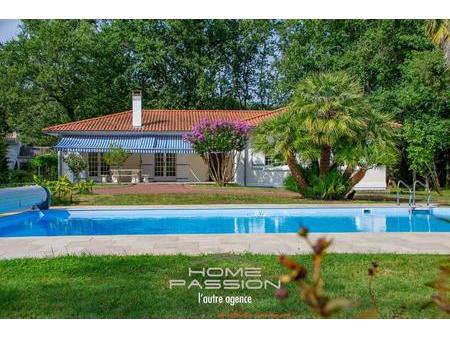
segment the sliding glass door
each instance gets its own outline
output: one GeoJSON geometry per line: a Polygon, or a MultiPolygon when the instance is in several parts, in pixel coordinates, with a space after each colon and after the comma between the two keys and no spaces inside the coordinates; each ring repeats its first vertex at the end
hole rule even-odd
{"type": "Polygon", "coordinates": [[[100,180],[102,174],[103,175],[109,175],[110,173],[110,169],[109,165],[106,164],[103,157],[103,153],[90,152],[89,154],[88,152],[88,175],[90,179],[96,180],[100,180]]]}

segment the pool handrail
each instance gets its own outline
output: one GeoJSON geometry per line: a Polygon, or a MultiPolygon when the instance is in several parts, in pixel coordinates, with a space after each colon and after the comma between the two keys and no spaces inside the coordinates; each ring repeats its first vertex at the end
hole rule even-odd
{"type": "Polygon", "coordinates": [[[428,180],[425,181],[425,185],[422,181],[416,180],[413,183],[413,200],[412,204],[414,208],[416,205],[416,185],[418,184],[425,188],[425,189],[427,193],[427,207],[431,206],[430,205],[431,199],[431,191],[429,187],[428,180]]]}
{"type": "Polygon", "coordinates": [[[412,205],[412,192],[411,187],[407,185],[404,181],[400,180],[397,183],[397,205],[400,205],[400,187],[401,185],[405,186],[408,190],[409,192],[408,205],[411,209],[412,205]]]}

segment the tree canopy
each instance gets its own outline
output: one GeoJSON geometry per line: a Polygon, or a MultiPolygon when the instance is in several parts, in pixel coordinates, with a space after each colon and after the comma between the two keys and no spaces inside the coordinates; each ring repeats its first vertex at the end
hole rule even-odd
{"type": "Polygon", "coordinates": [[[275,103],[272,88],[276,74],[273,69],[275,52],[274,25],[272,21],[260,20],[23,20],[19,38],[0,46],[0,70],[3,75],[0,80],[0,121],[5,113],[8,126],[18,131],[24,141],[46,143],[52,142],[41,135],[41,129],[49,125],[77,120],[129,109],[129,95],[132,89],[141,88],[146,108],[191,108],[200,109],[268,107],[275,103]]]}
{"type": "MultiPolygon", "coordinates": [[[[130,92],[135,89],[142,89],[145,108],[239,109],[278,108],[289,103],[300,81],[319,72],[345,72],[359,83],[366,99],[375,112],[391,115],[399,124],[409,126],[413,120],[421,132],[435,127],[431,122],[437,120],[448,124],[448,67],[445,56],[448,51],[448,21],[441,20],[131,20],[22,20],[20,36],[0,46],[0,133],[15,129],[23,141],[42,145],[51,144],[55,141],[41,133],[42,128],[55,124],[108,114],[130,108],[130,92]]],[[[390,173],[397,178],[410,176],[412,168],[408,160],[408,146],[412,141],[406,127],[402,146],[402,162],[390,173]]],[[[435,172],[444,182],[446,175],[448,145],[444,145],[434,152],[435,172]]],[[[449,139],[447,131],[439,136],[449,139]]],[[[445,128],[436,125],[436,133],[445,128]]]]}

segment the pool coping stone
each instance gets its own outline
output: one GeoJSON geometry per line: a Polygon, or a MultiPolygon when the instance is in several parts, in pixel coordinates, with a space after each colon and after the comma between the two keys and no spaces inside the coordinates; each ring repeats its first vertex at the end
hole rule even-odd
{"type": "MultiPolygon", "coordinates": [[[[309,249],[301,239],[295,234],[232,234],[184,235],[121,235],[99,236],[65,236],[43,237],[10,237],[0,238],[0,259],[56,257],[66,255],[139,255],[143,254],[158,255],[194,255],[228,253],[240,254],[244,253],[267,254],[297,254],[308,253],[309,249]]],[[[333,243],[328,252],[343,253],[387,253],[410,254],[450,254],[450,233],[434,233],[311,233],[312,239],[324,236],[333,239],[333,243]]]]}

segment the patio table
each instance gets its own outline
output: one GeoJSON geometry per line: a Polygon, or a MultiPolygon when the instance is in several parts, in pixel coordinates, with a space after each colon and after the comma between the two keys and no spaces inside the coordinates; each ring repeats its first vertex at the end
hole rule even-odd
{"type": "Polygon", "coordinates": [[[131,183],[139,183],[141,170],[139,169],[111,169],[111,174],[112,182],[114,183],[118,183],[119,181],[119,176],[121,180],[124,176],[126,178],[130,178],[131,179],[131,183]]]}

